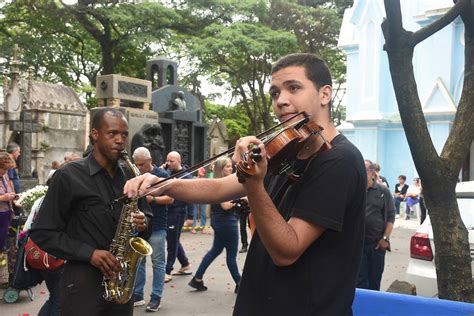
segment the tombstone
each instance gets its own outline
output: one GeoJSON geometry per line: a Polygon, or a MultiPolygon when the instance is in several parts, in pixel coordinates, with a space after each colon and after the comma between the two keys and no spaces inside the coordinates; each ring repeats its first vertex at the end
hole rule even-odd
{"type": "MultiPolygon", "coordinates": [[[[158,124],[158,115],[156,112],[149,110],[151,98],[151,81],[112,74],[108,75],[98,76],[97,81],[96,92],[99,103],[99,107],[109,106],[118,108],[124,115],[128,122],[129,128],[129,143],[127,146],[127,150],[131,156],[137,147],[143,146],[149,149],[154,155],[154,164],[162,164],[163,149],[161,149],[163,142],[161,135],[161,131],[157,133],[157,129],[161,129],[158,124]],[[135,140],[134,144],[131,143],[135,140]]],[[[91,110],[91,118],[100,109],[96,108],[91,110]]]]}
{"type": "Polygon", "coordinates": [[[96,95],[99,107],[109,106],[116,107],[120,107],[135,108],[145,110],[149,110],[151,86],[151,81],[113,74],[108,75],[102,75],[97,77],[96,82],[96,95]]]}
{"type": "Polygon", "coordinates": [[[185,88],[177,85],[177,63],[164,57],[159,57],[147,62],[147,78],[151,80],[153,89],[152,96],[152,110],[159,114],[159,121],[162,128],[162,133],[164,142],[165,152],[176,151],[181,154],[183,164],[189,165],[193,165],[204,160],[209,156],[207,132],[207,124],[203,123],[201,114],[202,108],[200,100],[185,88]]]}
{"type": "Polygon", "coordinates": [[[83,105],[73,89],[60,85],[34,81],[31,71],[25,80],[21,78],[20,70],[19,49],[15,47],[13,59],[10,63],[10,72],[4,71],[4,104],[0,106],[0,120],[6,124],[0,124],[0,148],[5,148],[9,142],[13,141],[19,143],[23,153],[18,160],[22,192],[37,182],[44,184],[51,169],[52,160],[62,161],[66,152],[80,153],[85,149],[86,137],[87,108],[83,105]],[[33,174],[38,174],[38,179],[31,180],[33,174]]]}
{"type": "Polygon", "coordinates": [[[209,147],[210,157],[213,157],[229,149],[229,140],[226,127],[223,122],[216,119],[210,124],[209,129],[208,136],[209,134],[210,143],[209,147]]]}

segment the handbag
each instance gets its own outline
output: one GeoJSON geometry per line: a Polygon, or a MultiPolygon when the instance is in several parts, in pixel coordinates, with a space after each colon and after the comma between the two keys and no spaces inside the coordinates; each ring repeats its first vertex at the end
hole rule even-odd
{"type": "Polygon", "coordinates": [[[54,270],[60,267],[65,263],[64,259],[58,258],[51,255],[44,251],[35,244],[29,236],[25,248],[25,259],[29,267],[33,269],[42,270],[54,270]]]}
{"type": "Polygon", "coordinates": [[[19,239],[18,244],[17,262],[16,260],[13,276],[10,284],[12,287],[20,290],[32,288],[43,281],[43,278],[38,270],[30,269],[25,269],[24,263],[25,251],[26,237],[19,239]]]}

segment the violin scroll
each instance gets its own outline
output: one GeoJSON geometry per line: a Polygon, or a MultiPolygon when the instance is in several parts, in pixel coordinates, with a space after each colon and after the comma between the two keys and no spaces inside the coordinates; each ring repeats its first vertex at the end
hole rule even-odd
{"type": "MultiPolygon", "coordinates": [[[[268,162],[268,170],[272,172],[278,171],[282,169],[282,167],[295,160],[297,154],[312,135],[316,134],[320,134],[323,129],[322,127],[306,118],[299,123],[286,128],[279,132],[274,136],[265,142],[266,157],[268,162]]],[[[238,163],[236,167],[237,171],[237,176],[240,183],[244,183],[246,177],[252,177],[255,173],[255,163],[261,160],[260,149],[256,147],[249,150],[244,156],[241,162],[238,163]]],[[[323,145],[318,153],[330,148],[324,141],[323,145]]]]}

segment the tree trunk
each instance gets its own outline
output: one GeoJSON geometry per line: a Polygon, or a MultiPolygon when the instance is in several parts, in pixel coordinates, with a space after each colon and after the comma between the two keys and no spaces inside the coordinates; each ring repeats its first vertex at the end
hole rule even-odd
{"type": "Polygon", "coordinates": [[[103,69],[101,73],[102,75],[113,74],[114,74],[114,69],[115,65],[113,55],[112,49],[113,49],[111,44],[107,41],[100,41],[102,58],[102,65],[103,69]]]}
{"type": "MultiPolygon", "coordinates": [[[[424,197],[428,208],[434,234],[435,252],[435,260],[437,275],[439,297],[452,300],[470,302],[474,301],[468,233],[460,217],[458,206],[456,201],[455,188],[459,172],[463,161],[467,155],[473,136],[474,125],[472,121],[473,94],[472,79],[472,56],[466,56],[466,66],[464,88],[462,96],[451,132],[440,157],[433,146],[422,110],[414,76],[412,63],[414,47],[419,42],[441,28],[439,22],[432,28],[427,27],[415,33],[405,31],[402,26],[400,5],[399,1],[385,0],[385,6],[387,18],[382,27],[386,42],[385,46],[388,56],[392,80],[403,126],[415,165],[422,181],[424,197]]],[[[466,41],[466,55],[472,54],[472,46],[466,41]]],[[[461,5],[457,4],[456,10],[451,10],[445,16],[449,13],[455,18],[453,11],[460,10],[461,5]]],[[[446,25],[453,21],[446,18],[446,25]]]]}

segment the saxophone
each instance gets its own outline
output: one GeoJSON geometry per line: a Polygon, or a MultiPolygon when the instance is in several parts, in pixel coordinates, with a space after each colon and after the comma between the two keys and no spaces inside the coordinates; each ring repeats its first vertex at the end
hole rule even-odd
{"type": "MultiPolygon", "coordinates": [[[[114,302],[118,304],[124,304],[128,302],[132,296],[135,285],[136,274],[140,263],[144,256],[152,254],[152,246],[146,241],[139,237],[131,237],[134,230],[131,220],[131,214],[138,211],[138,198],[132,198],[124,203],[117,228],[109,250],[116,258],[121,263],[122,271],[112,278],[108,278],[104,277],[102,284],[105,290],[103,296],[105,300],[114,302]]],[[[121,157],[133,172],[135,176],[141,175],[138,169],[130,160],[127,153],[123,150],[121,157]]]]}

